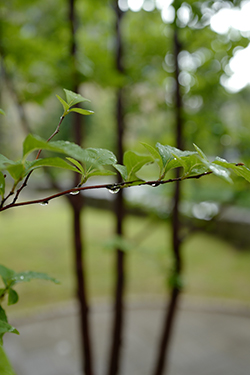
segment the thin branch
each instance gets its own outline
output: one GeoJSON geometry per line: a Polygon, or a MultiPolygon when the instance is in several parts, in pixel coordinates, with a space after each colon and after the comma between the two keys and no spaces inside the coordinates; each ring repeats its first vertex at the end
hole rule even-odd
{"type": "MultiPolygon", "coordinates": [[[[28,180],[29,180],[31,173],[32,175],[33,170],[29,172],[21,186],[17,191],[13,200],[11,204],[15,204],[21,192],[27,185],[28,180]]],[[[65,116],[61,116],[57,127],[53,134],[48,138],[46,142],[49,142],[58,132],[59,134],[60,127],[65,116]]],[[[39,157],[42,151],[42,149],[40,149],[37,154],[35,159],[36,161],[39,157]]]]}
{"type": "Polygon", "coordinates": [[[106,184],[86,186],[77,188],[73,188],[54,194],[44,198],[30,201],[26,201],[17,203],[12,203],[1,208],[0,207],[0,211],[2,211],[15,207],[30,205],[35,204],[48,204],[52,200],[71,193],[75,193],[86,190],[101,189],[105,189],[112,190],[131,187],[136,186],[143,186],[148,185],[154,187],[158,187],[156,186],[162,185],[173,182],[182,181],[189,179],[198,179],[202,177],[213,173],[209,171],[201,174],[196,175],[192,176],[174,178],[162,181],[155,180],[151,181],[147,181],[139,182],[139,180],[124,182],[113,184],[106,184]]]}

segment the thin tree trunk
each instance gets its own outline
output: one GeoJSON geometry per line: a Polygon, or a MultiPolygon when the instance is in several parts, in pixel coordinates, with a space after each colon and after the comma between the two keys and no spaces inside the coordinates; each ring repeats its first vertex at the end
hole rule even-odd
{"type": "MultiPolygon", "coordinates": [[[[161,336],[158,350],[156,364],[152,375],[159,375],[166,374],[168,363],[169,351],[173,329],[176,317],[178,302],[181,290],[181,286],[179,284],[182,272],[182,260],[181,247],[180,232],[181,226],[179,214],[179,208],[181,192],[180,189],[180,183],[179,181],[175,183],[174,199],[174,205],[172,215],[172,247],[174,260],[172,288],[170,294],[170,299],[167,305],[163,325],[162,336],[161,336]]],[[[178,78],[179,74],[178,57],[180,50],[180,46],[178,38],[178,30],[175,26],[174,37],[174,51],[175,61],[176,95],[175,99],[176,103],[176,142],[177,148],[182,149],[183,147],[183,139],[182,102],[178,78]]],[[[177,179],[180,175],[180,170],[176,169],[176,175],[177,179]]]]}
{"type": "MultiPolygon", "coordinates": [[[[107,375],[114,375],[119,374],[122,343],[122,339],[124,315],[124,299],[125,277],[125,253],[120,249],[116,249],[116,265],[115,269],[116,275],[115,293],[114,300],[114,318],[113,322],[111,344],[109,361],[107,375]]],[[[116,116],[117,120],[117,155],[118,163],[123,163],[123,139],[124,125],[123,106],[124,108],[123,99],[123,91],[120,87],[117,92],[116,116]]],[[[114,8],[117,16],[116,21],[116,68],[118,72],[123,73],[122,56],[121,24],[121,22],[123,13],[119,9],[117,1],[115,1],[114,8]]],[[[116,235],[123,236],[123,226],[125,213],[124,206],[123,189],[117,195],[115,203],[116,223],[116,235]]],[[[118,182],[122,181],[118,178],[118,182]]]]}
{"type": "MultiPolygon", "coordinates": [[[[68,197],[73,211],[73,234],[74,242],[75,264],[75,271],[77,282],[77,295],[80,307],[80,325],[82,357],[83,373],[86,375],[93,375],[92,345],[91,342],[89,316],[89,311],[87,294],[86,279],[84,256],[84,246],[82,234],[81,213],[84,206],[84,201],[82,195],[78,194],[79,195],[68,197]]],[[[79,87],[79,83],[77,78],[76,61],[77,48],[76,43],[76,17],[75,0],[69,0],[69,19],[71,34],[70,52],[72,61],[72,86],[74,92],[78,92],[79,87]]],[[[75,113],[73,124],[73,137],[76,144],[81,145],[83,136],[82,135],[82,131],[83,127],[82,123],[82,118],[79,114],[75,113]]],[[[79,182],[79,177],[75,174],[75,187],[79,182]]]]}

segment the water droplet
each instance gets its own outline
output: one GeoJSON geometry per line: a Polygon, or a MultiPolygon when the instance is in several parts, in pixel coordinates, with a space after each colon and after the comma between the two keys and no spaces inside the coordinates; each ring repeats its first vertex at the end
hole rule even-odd
{"type": "Polygon", "coordinates": [[[107,188],[110,193],[112,194],[116,194],[120,191],[120,187],[115,185],[111,186],[110,186],[107,188]]]}
{"type": "Polygon", "coordinates": [[[177,159],[178,158],[174,158],[175,162],[177,159]]]}
{"type": "Polygon", "coordinates": [[[44,201],[40,203],[40,205],[45,206],[47,206],[49,202],[48,201],[44,201]]]}
{"type": "Polygon", "coordinates": [[[70,192],[71,195],[75,195],[79,194],[79,190],[75,190],[70,192]]]}
{"type": "Polygon", "coordinates": [[[156,183],[152,183],[151,185],[152,187],[156,187],[160,185],[159,184],[157,181],[156,183]]]}

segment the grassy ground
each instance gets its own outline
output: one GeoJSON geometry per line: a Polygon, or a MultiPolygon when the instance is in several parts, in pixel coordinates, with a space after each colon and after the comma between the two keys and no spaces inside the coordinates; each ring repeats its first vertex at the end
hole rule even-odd
{"type": "MultiPolygon", "coordinates": [[[[74,259],[71,247],[71,224],[69,207],[61,202],[52,202],[46,207],[38,206],[18,208],[1,213],[0,218],[1,259],[0,263],[17,271],[26,270],[32,270],[47,273],[61,281],[61,286],[46,282],[36,281],[18,286],[20,296],[19,309],[26,308],[68,300],[74,296],[74,259]]],[[[193,235],[186,240],[183,249],[185,264],[185,276],[186,286],[185,293],[196,296],[215,297],[246,301],[250,302],[250,251],[239,252],[231,245],[210,235],[201,233],[193,235]]],[[[126,230],[128,238],[132,240],[135,248],[128,253],[126,264],[127,270],[127,294],[144,296],[164,293],[168,271],[171,266],[170,233],[168,225],[163,222],[151,222],[147,219],[134,217],[129,217],[126,222],[126,230]]],[[[84,218],[85,258],[86,256],[89,293],[91,297],[110,296],[113,288],[113,272],[114,262],[113,251],[105,246],[113,232],[114,220],[111,214],[95,209],[87,209],[84,218]]],[[[17,310],[15,306],[9,306],[9,312],[17,310]]]]}

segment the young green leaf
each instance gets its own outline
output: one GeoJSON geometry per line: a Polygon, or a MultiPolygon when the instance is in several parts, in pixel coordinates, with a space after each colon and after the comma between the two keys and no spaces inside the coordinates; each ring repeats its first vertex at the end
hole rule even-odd
{"type": "Polygon", "coordinates": [[[249,182],[250,182],[250,170],[244,165],[242,165],[238,163],[230,163],[225,160],[218,157],[217,157],[213,163],[216,164],[217,164],[223,167],[232,169],[237,175],[242,177],[249,182]]]}
{"type": "Polygon", "coordinates": [[[17,303],[19,298],[18,294],[14,289],[10,288],[9,287],[8,294],[8,305],[12,305],[17,303]]]}
{"type": "Polygon", "coordinates": [[[204,153],[197,145],[193,144],[196,150],[202,159],[206,160],[208,163],[209,161],[207,157],[204,153]]]}
{"type": "Polygon", "coordinates": [[[144,165],[154,162],[154,160],[152,156],[148,155],[142,155],[130,150],[127,150],[124,155],[123,162],[127,169],[128,175],[127,174],[127,179],[128,181],[132,180],[136,180],[139,179],[136,174],[144,165]]]}
{"type": "Polygon", "coordinates": [[[120,174],[122,178],[124,181],[128,181],[128,171],[126,166],[119,164],[115,164],[114,167],[120,174]]]}
{"type": "Polygon", "coordinates": [[[12,164],[16,163],[15,162],[11,160],[4,156],[5,155],[0,154],[0,170],[6,170],[6,166],[12,164]]]}
{"type": "Polygon", "coordinates": [[[59,157],[52,157],[50,158],[38,159],[33,162],[27,162],[26,161],[25,166],[27,165],[25,172],[25,176],[26,175],[32,170],[43,167],[52,167],[64,169],[69,170],[80,173],[78,169],[67,162],[63,159],[59,157]]]}
{"type": "Polygon", "coordinates": [[[34,279],[37,279],[49,281],[53,282],[57,284],[60,284],[60,282],[56,279],[52,277],[45,273],[36,272],[32,271],[25,271],[23,272],[17,273],[16,272],[12,278],[14,284],[22,282],[28,282],[34,279]]]}
{"type": "Polygon", "coordinates": [[[12,326],[6,322],[2,320],[0,320],[0,334],[3,334],[8,332],[18,334],[20,333],[12,326]]]}
{"type": "Polygon", "coordinates": [[[64,115],[66,114],[70,107],[69,104],[68,104],[58,95],[56,95],[56,96],[61,103],[64,109],[64,115]]]}
{"type": "Polygon", "coordinates": [[[5,284],[7,286],[9,282],[10,282],[13,277],[15,273],[14,271],[8,268],[3,265],[0,265],[0,276],[2,277],[5,284]]]}
{"type": "Polygon", "coordinates": [[[68,111],[69,112],[74,112],[84,115],[90,115],[94,113],[93,111],[79,108],[73,108],[68,111]]]}
{"type": "Polygon", "coordinates": [[[65,94],[66,96],[67,104],[71,107],[81,102],[87,101],[89,102],[91,101],[83,97],[79,94],[78,94],[66,89],[64,89],[65,94]]]}
{"type": "Polygon", "coordinates": [[[9,165],[6,169],[14,180],[16,182],[21,181],[23,177],[25,174],[25,167],[21,161],[17,161],[16,163],[9,165]]]}
{"type": "Polygon", "coordinates": [[[0,307],[0,321],[4,321],[4,322],[8,323],[7,315],[6,315],[5,311],[2,307],[1,305],[0,307]]]}

